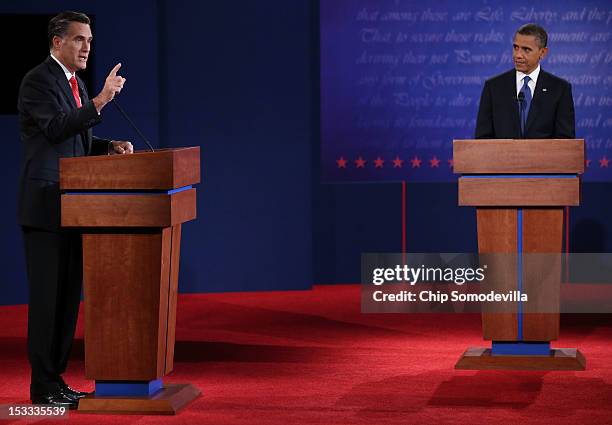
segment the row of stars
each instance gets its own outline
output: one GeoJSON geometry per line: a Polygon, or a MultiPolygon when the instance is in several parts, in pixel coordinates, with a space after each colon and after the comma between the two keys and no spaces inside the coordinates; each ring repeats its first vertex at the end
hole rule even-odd
{"type": "MultiPolygon", "coordinates": [[[[412,159],[408,160],[412,168],[420,168],[423,160],[415,155],[412,159]]],[[[365,168],[368,161],[360,156],[354,160],[355,168],[365,168]]],[[[337,168],[346,169],[347,165],[350,161],[341,156],[339,159],[336,159],[337,168]]],[[[393,168],[403,168],[405,160],[398,157],[397,155],[392,161],[393,168]]],[[[442,160],[434,156],[428,160],[431,168],[439,168],[442,160]]],[[[383,168],[386,161],[379,156],[375,159],[373,161],[375,168],[383,168]]],[[[446,160],[449,168],[453,168],[453,158],[446,160]]]]}
{"type": "MultiPolygon", "coordinates": [[[[411,168],[420,168],[423,160],[417,156],[415,156],[407,161],[410,163],[411,168]]],[[[346,169],[350,161],[341,156],[340,158],[335,160],[338,169],[346,169]]],[[[351,162],[355,163],[355,168],[365,168],[368,161],[360,156],[351,162]]],[[[440,165],[443,161],[435,156],[428,160],[430,168],[440,168],[440,165]]],[[[403,168],[405,160],[402,159],[397,156],[391,161],[394,168],[403,168]]],[[[611,160],[604,156],[598,160],[600,168],[608,168],[611,160]]],[[[374,166],[376,168],[383,168],[386,161],[379,156],[373,160],[374,166]]],[[[453,159],[451,158],[446,160],[449,168],[453,168],[454,164],[453,159]]],[[[589,168],[591,164],[592,160],[585,160],[586,167],[589,168]]]]}

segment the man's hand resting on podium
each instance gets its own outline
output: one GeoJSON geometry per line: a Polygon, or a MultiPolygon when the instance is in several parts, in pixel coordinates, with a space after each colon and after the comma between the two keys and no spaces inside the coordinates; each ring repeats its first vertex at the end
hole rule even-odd
{"type": "Polygon", "coordinates": [[[128,141],[112,141],[109,145],[109,155],[118,154],[130,154],[134,153],[133,145],[128,141]]]}

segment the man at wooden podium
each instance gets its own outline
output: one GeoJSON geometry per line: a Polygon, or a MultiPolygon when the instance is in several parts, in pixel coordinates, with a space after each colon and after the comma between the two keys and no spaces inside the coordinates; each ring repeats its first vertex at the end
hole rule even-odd
{"type": "Polygon", "coordinates": [[[101,111],[123,87],[125,79],[117,74],[121,64],[116,65],[107,77],[103,89],[91,100],[83,83],[75,72],[86,68],[92,37],[89,17],[79,12],[63,12],[51,19],[48,28],[49,58],[27,73],[22,82],[19,93],[18,106],[23,155],[18,204],[18,222],[22,226],[29,288],[28,335],[28,353],[32,371],[30,393],[32,402],[75,408],[85,393],[71,389],[60,376],[66,369],[75,331],[81,292],[82,278],[81,236],[78,232],[60,229],[59,158],[116,153],[133,153],[131,142],[100,139],[92,136],[92,127],[101,121],[101,111]]]}
{"type": "Polygon", "coordinates": [[[491,265],[482,292],[515,290],[525,297],[519,303],[482,305],[483,338],[491,341],[491,348],[469,347],[454,367],[458,369],[569,370],[585,370],[586,361],[580,350],[568,348],[551,349],[551,341],[558,340],[560,315],[559,292],[561,277],[561,257],[563,238],[563,215],[565,206],[579,206],[580,177],[584,170],[584,140],[555,141],[542,139],[575,139],[575,118],[571,87],[569,83],[542,70],[539,63],[548,53],[546,31],[538,25],[526,24],[517,29],[513,39],[513,59],[516,68],[486,81],[482,94],[476,128],[476,139],[528,139],[522,140],[454,141],[455,172],[463,175],[459,180],[459,205],[477,207],[478,249],[480,258],[491,265]]]}
{"type": "Polygon", "coordinates": [[[515,32],[513,44],[513,59],[515,68],[486,81],[482,92],[476,126],[475,139],[550,139],[575,138],[575,119],[573,97],[570,83],[541,69],[540,62],[548,53],[546,32],[541,26],[534,24],[525,24],[515,32]]]}

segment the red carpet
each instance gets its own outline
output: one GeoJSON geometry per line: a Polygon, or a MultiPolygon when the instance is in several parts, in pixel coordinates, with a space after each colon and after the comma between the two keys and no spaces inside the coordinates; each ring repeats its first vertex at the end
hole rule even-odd
{"type": "MultiPolygon", "coordinates": [[[[202,390],[202,396],[174,417],[85,415],[71,412],[68,423],[101,424],[330,424],[612,424],[612,318],[605,316],[574,315],[562,319],[561,339],[553,347],[578,347],[587,358],[587,370],[583,372],[518,372],[455,371],[453,365],[468,345],[482,345],[479,315],[362,315],[359,311],[359,287],[355,285],[316,286],[312,291],[271,292],[183,295],[179,297],[175,370],[164,381],[195,384],[202,390]]],[[[2,369],[0,403],[25,403],[28,398],[28,369],[25,344],[26,306],[0,307],[0,362],[2,369]]],[[[75,388],[92,389],[93,383],[84,380],[83,349],[82,340],[78,340],[66,379],[75,388]]]]}

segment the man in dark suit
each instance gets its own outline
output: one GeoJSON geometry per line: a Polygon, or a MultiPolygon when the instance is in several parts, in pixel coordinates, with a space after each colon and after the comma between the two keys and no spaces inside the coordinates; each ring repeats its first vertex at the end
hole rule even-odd
{"type": "Polygon", "coordinates": [[[25,76],[20,87],[18,105],[23,156],[18,205],[18,220],[23,232],[29,290],[28,333],[28,353],[32,371],[30,393],[32,403],[42,403],[74,408],[86,393],[71,389],[60,376],[66,369],[76,326],[82,281],[81,235],[77,231],[60,229],[59,159],[65,157],[134,152],[131,143],[123,141],[112,141],[93,137],[91,127],[101,122],[100,112],[122,89],[126,79],[117,75],[120,64],[114,67],[107,78],[101,92],[91,100],[76,71],[86,68],[92,37],[89,17],[78,12],[64,12],[51,19],[48,30],[50,56],[25,76]]]}
{"type": "Polygon", "coordinates": [[[513,45],[513,60],[516,68],[486,81],[482,92],[476,126],[475,139],[506,139],[523,138],[536,139],[559,138],[575,138],[575,116],[571,85],[566,81],[542,70],[539,63],[547,55],[547,33],[543,28],[535,24],[527,24],[520,27],[515,34],[513,45]]]}

